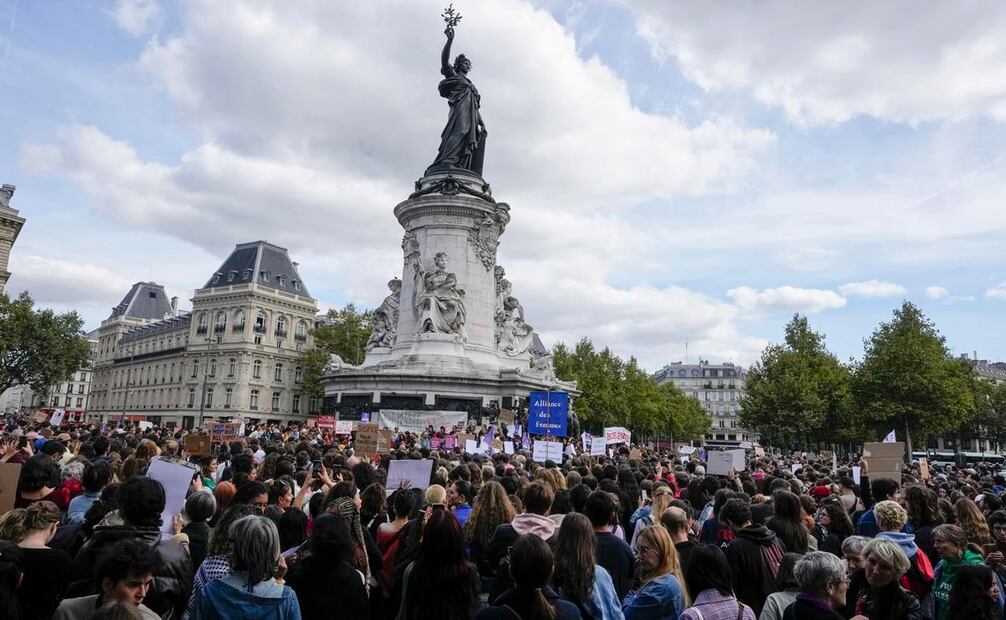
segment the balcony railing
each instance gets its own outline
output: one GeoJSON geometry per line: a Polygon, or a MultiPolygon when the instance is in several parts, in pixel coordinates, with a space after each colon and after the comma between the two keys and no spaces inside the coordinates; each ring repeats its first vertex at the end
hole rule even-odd
{"type": "Polygon", "coordinates": [[[275,335],[280,338],[284,338],[288,335],[288,331],[284,329],[278,329],[275,331],[275,335]]]}
{"type": "Polygon", "coordinates": [[[224,333],[226,329],[226,325],[224,324],[218,324],[214,326],[214,333],[224,333]]]}
{"type": "Polygon", "coordinates": [[[245,325],[244,323],[240,323],[238,324],[234,324],[232,327],[232,331],[235,332],[241,332],[245,329],[245,325]]]}
{"type": "Polygon", "coordinates": [[[296,342],[305,342],[307,338],[307,334],[296,334],[294,338],[296,342]]]}
{"type": "Polygon", "coordinates": [[[266,334],[267,331],[265,326],[263,325],[256,325],[253,329],[254,332],[258,334],[266,334]]]}
{"type": "Polygon", "coordinates": [[[207,326],[203,325],[199,325],[201,326],[197,326],[196,333],[199,334],[206,334],[208,330],[207,326]]]}

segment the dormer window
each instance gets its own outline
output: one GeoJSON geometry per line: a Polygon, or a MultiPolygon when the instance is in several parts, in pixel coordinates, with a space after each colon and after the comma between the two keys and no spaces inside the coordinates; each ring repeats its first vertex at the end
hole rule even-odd
{"type": "Polygon", "coordinates": [[[277,276],[277,283],[279,287],[285,286],[285,277],[283,276],[277,276]]]}
{"type": "Polygon", "coordinates": [[[214,285],[219,284],[221,278],[221,274],[217,273],[216,275],[215,273],[212,279],[212,284],[214,285]]]}
{"type": "Polygon", "coordinates": [[[301,288],[300,283],[298,280],[293,280],[292,282],[294,290],[299,292],[301,288]]]}
{"type": "Polygon", "coordinates": [[[250,269],[245,269],[242,276],[242,280],[246,281],[250,279],[252,271],[252,269],[248,268],[250,269]]]}
{"type": "Polygon", "coordinates": [[[227,282],[233,282],[236,276],[236,271],[232,271],[228,273],[227,278],[227,282]]]}
{"type": "Polygon", "coordinates": [[[269,283],[270,281],[270,272],[264,270],[260,272],[260,276],[263,283],[269,283]]]}

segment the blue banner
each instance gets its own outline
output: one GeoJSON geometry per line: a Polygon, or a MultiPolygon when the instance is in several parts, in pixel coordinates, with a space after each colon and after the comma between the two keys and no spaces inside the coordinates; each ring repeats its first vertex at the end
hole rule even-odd
{"type": "Polygon", "coordinates": [[[569,394],[564,392],[531,392],[529,398],[529,410],[528,432],[537,435],[548,435],[556,437],[565,437],[567,433],[567,427],[569,408],[569,394]]]}

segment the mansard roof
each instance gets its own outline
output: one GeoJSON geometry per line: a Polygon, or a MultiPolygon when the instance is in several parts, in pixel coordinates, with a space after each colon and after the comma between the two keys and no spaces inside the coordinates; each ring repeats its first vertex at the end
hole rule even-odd
{"type": "Polygon", "coordinates": [[[122,316],[126,317],[153,320],[161,319],[172,314],[171,304],[163,286],[152,282],[136,282],[118,305],[113,308],[109,319],[122,316]]]}
{"type": "Polygon", "coordinates": [[[311,298],[309,293],[298,272],[296,264],[291,260],[286,249],[263,241],[238,244],[221,266],[208,280],[204,288],[222,287],[254,281],[257,285],[293,293],[306,298],[311,298]]]}

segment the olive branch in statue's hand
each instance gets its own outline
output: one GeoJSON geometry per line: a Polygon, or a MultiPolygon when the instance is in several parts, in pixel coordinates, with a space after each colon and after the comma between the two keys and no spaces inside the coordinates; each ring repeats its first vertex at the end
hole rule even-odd
{"type": "Polygon", "coordinates": [[[462,15],[453,9],[453,4],[451,4],[443,10],[442,16],[447,26],[447,30],[444,31],[449,37],[453,37],[453,30],[462,19],[462,15]]]}

